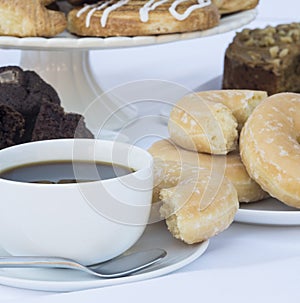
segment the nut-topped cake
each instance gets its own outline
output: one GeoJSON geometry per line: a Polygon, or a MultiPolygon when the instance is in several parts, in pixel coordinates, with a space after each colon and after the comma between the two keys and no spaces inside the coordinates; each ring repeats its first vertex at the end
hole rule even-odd
{"type": "Polygon", "coordinates": [[[300,92],[300,23],[292,23],[288,24],[282,24],[275,27],[269,26],[262,29],[245,29],[241,32],[237,33],[232,43],[227,48],[225,55],[223,82],[223,88],[252,89],[264,90],[271,94],[287,91],[292,92],[300,92]]]}

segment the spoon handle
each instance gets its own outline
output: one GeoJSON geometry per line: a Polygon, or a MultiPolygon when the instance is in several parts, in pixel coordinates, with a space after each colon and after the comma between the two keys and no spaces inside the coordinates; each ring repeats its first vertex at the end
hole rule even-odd
{"type": "Polygon", "coordinates": [[[19,256],[0,257],[0,268],[60,268],[80,270],[98,277],[107,278],[113,278],[126,276],[146,268],[156,263],[165,257],[167,253],[162,249],[150,249],[150,250],[134,252],[134,253],[117,257],[102,263],[91,265],[88,267],[69,259],[59,257],[19,256]]]}
{"type": "Polygon", "coordinates": [[[46,268],[61,268],[74,269],[78,269],[82,270],[83,265],[82,267],[81,265],[71,261],[67,259],[55,257],[40,257],[36,256],[32,257],[28,256],[19,256],[21,257],[15,256],[11,256],[6,257],[0,257],[0,268],[41,268],[39,267],[46,268]]]}

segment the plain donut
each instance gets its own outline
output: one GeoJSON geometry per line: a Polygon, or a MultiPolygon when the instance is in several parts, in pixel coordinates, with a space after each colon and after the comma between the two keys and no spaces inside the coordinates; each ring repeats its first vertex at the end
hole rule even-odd
{"type": "Polygon", "coordinates": [[[172,140],[177,144],[186,149],[195,151],[222,155],[234,150],[238,150],[238,139],[239,133],[247,119],[258,104],[267,97],[266,91],[246,90],[212,90],[193,93],[185,96],[178,101],[171,111],[168,126],[169,133],[172,140]]]}
{"type": "Polygon", "coordinates": [[[226,106],[231,110],[233,115],[236,119],[238,123],[238,130],[240,131],[250,115],[253,111],[256,106],[261,103],[261,101],[268,97],[267,92],[263,91],[253,90],[246,90],[229,89],[225,90],[218,90],[204,91],[195,93],[195,95],[203,98],[208,101],[213,102],[221,103],[226,106]]]}
{"type": "Polygon", "coordinates": [[[201,242],[212,237],[226,229],[233,221],[239,205],[236,191],[232,183],[225,178],[216,186],[212,185],[213,187],[209,190],[209,184],[212,180],[210,171],[205,170],[201,170],[199,176],[195,177],[191,176],[181,182],[175,187],[161,190],[160,197],[163,203],[160,212],[165,219],[169,230],[173,236],[189,244],[201,242]],[[208,206],[206,203],[207,199],[211,201],[208,206]],[[203,202],[206,204],[205,207],[201,207],[203,202]]]}
{"type": "Polygon", "coordinates": [[[238,136],[236,119],[229,108],[221,103],[210,102],[200,96],[193,94],[184,97],[178,101],[171,111],[168,123],[168,129],[171,139],[178,145],[189,150],[214,154],[227,154],[228,152],[236,149],[238,136]]]}
{"type": "Polygon", "coordinates": [[[237,191],[239,202],[252,202],[265,199],[268,195],[248,174],[245,167],[242,162],[238,152],[234,152],[224,156],[215,156],[207,154],[194,152],[185,150],[176,145],[171,141],[166,139],[155,142],[148,150],[154,159],[154,185],[155,183],[153,198],[154,202],[158,200],[158,196],[161,189],[175,186],[181,180],[192,170],[195,172],[199,169],[213,170],[219,174],[224,174],[233,184],[237,191]]]}
{"type": "Polygon", "coordinates": [[[251,177],[266,191],[272,196],[278,199],[289,206],[300,208],[300,172],[299,168],[300,162],[300,147],[299,143],[300,133],[300,94],[292,93],[280,93],[267,98],[256,108],[246,123],[241,133],[240,140],[240,148],[242,160],[246,167],[251,177]]]}

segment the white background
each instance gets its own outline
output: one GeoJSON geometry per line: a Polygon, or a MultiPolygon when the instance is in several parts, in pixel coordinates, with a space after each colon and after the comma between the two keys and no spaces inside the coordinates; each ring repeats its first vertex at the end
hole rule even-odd
{"type": "MultiPolygon", "coordinates": [[[[141,282],[74,293],[60,294],[24,290],[0,286],[0,302],[104,302],[109,300],[113,302],[159,302],[163,301],[174,302],[181,302],[188,300],[211,302],[300,302],[300,227],[266,226],[234,223],[226,231],[211,239],[210,246],[204,255],[193,263],[170,275],[141,282]]],[[[222,74],[223,68],[224,51],[234,35],[234,31],[225,34],[204,38],[161,45],[113,50],[102,50],[90,52],[93,72],[99,84],[105,89],[134,80],[153,79],[172,81],[185,86],[189,89],[195,89],[202,84],[222,74]]],[[[300,2],[296,0],[277,1],[271,0],[260,0],[257,19],[248,26],[257,27],[284,22],[299,21],[300,2]]],[[[12,50],[0,50],[0,65],[18,64],[20,51],[12,50]]]]}

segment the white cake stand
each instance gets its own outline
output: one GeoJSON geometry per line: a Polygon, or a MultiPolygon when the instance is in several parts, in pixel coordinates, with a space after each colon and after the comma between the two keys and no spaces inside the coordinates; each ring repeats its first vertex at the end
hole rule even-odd
{"type": "MultiPolygon", "coordinates": [[[[99,105],[94,115],[98,126],[100,121],[104,121],[110,116],[109,123],[105,123],[105,127],[112,130],[116,130],[120,128],[129,120],[136,116],[137,112],[133,105],[124,107],[123,102],[116,97],[105,93],[94,78],[91,69],[89,57],[89,52],[93,50],[134,47],[172,42],[209,36],[224,33],[240,27],[247,24],[256,18],[256,9],[254,9],[227,16],[222,18],[219,25],[209,30],[180,34],[175,34],[155,36],[139,37],[83,38],[79,38],[65,32],[58,36],[53,38],[38,38],[40,37],[26,38],[8,37],[0,36],[0,48],[13,49],[20,49],[21,53],[20,66],[26,69],[35,70],[42,78],[53,86],[58,92],[66,111],[71,111],[80,113],[84,113],[89,105],[96,100],[99,105]],[[112,113],[116,113],[112,118],[112,113]]],[[[89,124],[93,121],[87,121],[89,124]]]]}

